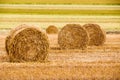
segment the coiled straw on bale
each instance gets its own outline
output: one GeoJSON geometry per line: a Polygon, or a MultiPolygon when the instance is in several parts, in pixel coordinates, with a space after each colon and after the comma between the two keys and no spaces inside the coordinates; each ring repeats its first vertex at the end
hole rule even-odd
{"type": "Polygon", "coordinates": [[[82,27],[78,24],[68,24],[62,28],[58,35],[58,43],[62,49],[85,49],[87,46],[89,41],[89,37],[87,31],[82,27]]]}
{"type": "Polygon", "coordinates": [[[52,25],[50,25],[46,30],[47,33],[50,34],[54,34],[58,33],[58,28],[56,26],[52,25]]]}
{"type": "Polygon", "coordinates": [[[25,25],[26,24],[22,25],[21,25],[16,28],[15,29],[11,31],[10,35],[6,38],[6,50],[9,57],[10,61],[15,62],[33,61],[39,61],[41,62],[46,60],[48,54],[49,44],[47,35],[44,33],[39,29],[33,26],[25,25]]]}
{"type": "Polygon", "coordinates": [[[87,31],[89,34],[90,38],[89,45],[95,45],[96,46],[103,45],[106,39],[106,35],[104,30],[103,32],[103,28],[102,30],[101,27],[99,25],[95,24],[86,24],[82,26],[87,30],[87,31]]]}

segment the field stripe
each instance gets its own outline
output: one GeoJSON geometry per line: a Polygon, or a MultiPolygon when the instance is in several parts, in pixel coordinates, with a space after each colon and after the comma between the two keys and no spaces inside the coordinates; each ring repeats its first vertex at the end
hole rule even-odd
{"type": "Polygon", "coordinates": [[[0,3],[3,4],[94,4],[92,5],[96,4],[99,5],[97,4],[102,4],[115,5],[117,4],[118,6],[120,3],[120,1],[118,0],[0,0],[0,3]]]}
{"type": "Polygon", "coordinates": [[[61,9],[59,10],[64,9],[62,10],[66,9],[64,10],[68,9],[66,10],[72,10],[70,9],[75,10],[120,10],[120,6],[118,5],[113,5],[115,6],[111,5],[29,5],[23,4],[19,5],[15,4],[0,4],[0,8],[4,8],[5,10],[5,8],[10,9],[58,9],[56,10],[61,9]]]}
{"type": "Polygon", "coordinates": [[[8,14],[12,13],[17,14],[44,14],[59,15],[120,15],[120,10],[71,10],[73,9],[69,10],[61,10],[63,9],[59,10],[61,9],[56,10],[42,9],[36,10],[38,9],[10,9],[4,8],[6,9],[0,8],[0,13],[8,13],[8,14]]]}
{"type": "Polygon", "coordinates": [[[61,22],[59,23],[64,22],[84,22],[82,23],[87,22],[95,22],[104,23],[109,22],[116,23],[120,23],[120,16],[77,16],[69,15],[71,16],[66,15],[68,16],[64,15],[22,15],[8,14],[0,14],[0,21],[3,22],[61,22]]]}
{"type": "Polygon", "coordinates": [[[12,5],[0,4],[0,13],[6,13],[11,14],[9,13],[20,14],[52,14],[52,15],[54,14],[57,15],[55,14],[60,15],[73,15],[71,14],[76,15],[120,15],[120,6],[116,5],[117,6],[99,5],[12,5]]]}

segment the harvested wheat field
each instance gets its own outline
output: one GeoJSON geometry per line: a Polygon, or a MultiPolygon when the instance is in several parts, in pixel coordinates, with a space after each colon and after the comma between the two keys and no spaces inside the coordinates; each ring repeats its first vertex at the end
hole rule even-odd
{"type": "Polygon", "coordinates": [[[5,39],[7,35],[5,34],[0,34],[0,80],[42,80],[40,79],[56,80],[60,79],[61,80],[65,79],[84,80],[120,80],[120,34],[107,34],[106,37],[106,41],[104,45],[100,46],[87,46],[89,47],[85,50],[74,49],[70,50],[61,50],[57,42],[57,34],[48,35],[48,37],[50,41],[50,48],[49,52],[48,61],[43,63],[35,62],[29,62],[23,63],[25,62],[19,63],[15,63],[9,62],[9,59],[5,50],[5,39]]]}

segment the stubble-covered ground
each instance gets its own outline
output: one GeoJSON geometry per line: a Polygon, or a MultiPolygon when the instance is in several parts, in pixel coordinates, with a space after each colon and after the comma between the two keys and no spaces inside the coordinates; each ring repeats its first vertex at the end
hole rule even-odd
{"type": "Polygon", "coordinates": [[[53,80],[54,79],[69,79],[95,80],[119,80],[120,78],[120,34],[107,34],[107,39],[105,45],[101,46],[91,46],[93,47],[87,46],[89,47],[85,50],[60,50],[59,46],[57,43],[57,34],[53,35],[48,35],[50,42],[50,47],[48,61],[44,63],[34,62],[36,63],[31,62],[23,63],[11,63],[10,64],[9,59],[5,50],[5,37],[7,36],[8,32],[4,33],[0,33],[0,80],[32,80],[49,79],[53,80]]]}

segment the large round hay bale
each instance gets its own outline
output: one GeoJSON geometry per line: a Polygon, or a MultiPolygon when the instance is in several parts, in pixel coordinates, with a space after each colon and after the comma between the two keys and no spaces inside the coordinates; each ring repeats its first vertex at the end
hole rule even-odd
{"type": "Polygon", "coordinates": [[[90,38],[89,45],[95,45],[96,46],[103,45],[106,39],[106,35],[104,30],[103,32],[103,28],[102,30],[101,27],[99,25],[95,24],[86,24],[82,26],[87,30],[87,31],[89,35],[90,38]]]}
{"type": "Polygon", "coordinates": [[[54,34],[58,33],[58,28],[56,26],[52,25],[50,25],[46,30],[47,33],[50,34],[54,34]]]}
{"type": "Polygon", "coordinates": [[[82,27],[78,24],[68,24],[64,26],[61,30],[58,35],[58,43],[62,49],[85,49],[87,46],[89,41],[89,37],[87,31],[82,27]]]}
{"type": "Polygon", "coordinates": [[[21,25],[11,31],[10,35],[6,38],[6,50],[10,59],[10,61],[15,62],[33,61],[45,61],[47,57],[48,54],[49,44],[48,38],[46,34],[44,33],[39,29],[33,26],[25,25],[26,24],[22,25],[21,25]]]}

